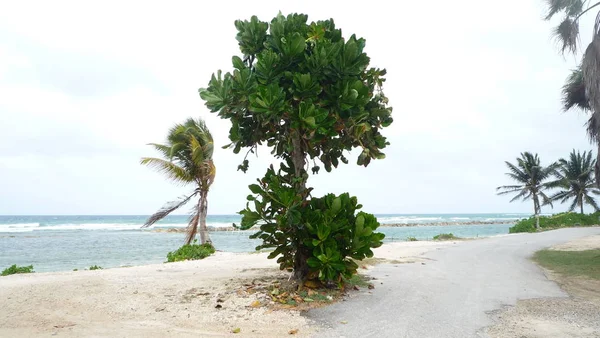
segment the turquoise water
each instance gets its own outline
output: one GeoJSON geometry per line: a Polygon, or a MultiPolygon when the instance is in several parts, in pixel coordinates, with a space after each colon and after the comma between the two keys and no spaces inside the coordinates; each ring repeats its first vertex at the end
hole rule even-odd
{"type": "MultiPolygon", "coordinates": [[[[184,243],[184,233],[159,233],[140,229],[147,216],[0,216],[0,270],[13,264],[24,265],[33,264],[36,272],[53,271],[63,271],[87,268],[92,265],[98,265],[105,268],[157,263],[164,262],[167,253],[176,249],[184,243]]],[[[484,237],[508,233],[511,224],[459,225],[444,226],[382,227],[378,230],[386,234],[386,241],[402,241],[409,237],[415,237],[422,240],[429,239],[438,234],[450,232],[460,237],[484,237]]],[[[486,214],[474,215],[470,214],[432,215],[378,215],[380,223],[413,223],[417,224],[450,222],[455,223],[506,221],[526,216],[513,214],[486,214]]],[[[249,232],[210,232],[217,250],[233,252],[250,252],[261,242],[248,239],[249,232]]],[[[228,226],[239,221],[239,216],[235,215],[208,216],[208,224],[212,226],[228,226]]],[[[156,227],[185,227],[187,220],[187,216],[171,216],[156,227]]]]}

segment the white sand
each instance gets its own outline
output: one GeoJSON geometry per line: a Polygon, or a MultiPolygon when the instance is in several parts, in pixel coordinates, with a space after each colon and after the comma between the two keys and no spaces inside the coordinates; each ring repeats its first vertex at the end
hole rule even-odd
{"type": "MultiPolygon", "coordinates": [[[[272,311],[265,307],[254,308],[250,306],[258,295],[245,292],[244,284],[253,282],[267,284],[273,280],[290,274],[279,271],[276,261],[267,259],[265,254],[236,254],[220,252],[204,260],[92,271],[29,274],[0,277],[0,337],[45,337],[53,335],[65,337],[185,337],[230,336],[233,328],[240,328],[240,337],[275,337],[288,336],[290,330],[298,330],[297,336],[307,336],[312,332],[307,320],[295,311],[272,311]]],[[[409,242],[388,244],[376,250],[376,257],[404,261],[415,261],[420,255],[430,250],[453,244],[449,242],[409,242]]]]}

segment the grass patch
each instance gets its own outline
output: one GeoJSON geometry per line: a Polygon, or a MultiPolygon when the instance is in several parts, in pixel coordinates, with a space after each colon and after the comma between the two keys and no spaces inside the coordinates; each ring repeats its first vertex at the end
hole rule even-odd
{"type": "Polygon", "coordinates": [[[600,280],[600,249],[595,250],[577,251],[568,251],[542,250],[535,253],[533,257],[533,260],[543,267],[558,273],[569,276],[583,276],[594,279],[600,280]]]}
{"type": "Polygon", "coordinates": [[[167,256],[167,262],[175,262],[189,260],[197,260],[205,258],[211,255],[215,252],[215,248],[210,243],[200,244],[196,244],[198,240],[195,240],[193,244],[188,244],[184,245],[177,250],[173,252],[169,252],[167,256]]]}
{"type": "Polygon", "coordinates": [[[457,240],[462,238],[458,237],[457,237],[451,233],[443,233],[441,234],[435,235],[433,238],[433,240],[439,241],[450,240],[457,240]]]}
{"type": "MultiPolygon", "coordinates": [[[[550,216],[539,216],[540,230],[541,231],[551,230],[568,227],[589,226],[600,224],[600,211],[592,214],[583,214],[571,212],[567,212],[565,213],[561,213],[550,216]]],[[[509,228],[509,233],[517,233],[528,232],[532,233],[537,231],[535,226],[536,222],[535,217],[532,217],[518,221],[513,227],[509,228]]]]}
{"type": "Polygon", "coordinates": [[[407,237],[408,238],[405,240],[410,241],[412,242],[413,241],[417,241],[419,240],[415,237],[407,237]]]}
{"type": "Polygon", "coordinates": [[[99,270],[103,269],[102,267],[95,265],[91,266],[90,266],[89,270],[99,270]]]}
{"type": "Polygon", "coordinates": [[[31,273],[35,272],[33,270],[33,265],[25,266],[17,266],[16,264],[7,268],[2,271],[1,276],[6,276],[16,274],[31,273]]]}

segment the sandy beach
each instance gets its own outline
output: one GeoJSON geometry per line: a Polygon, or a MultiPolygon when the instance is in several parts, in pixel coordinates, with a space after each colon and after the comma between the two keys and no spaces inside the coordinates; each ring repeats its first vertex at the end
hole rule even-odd
{"type": "MultiPolygon", "coordinates": [[[[240,328],[240,335],[258,337],[288,335],[290,330],[298,330],[296,336],[309,336],[314,330],[298,311],[272,311],[265,307],[251,307],[259,295],[246,292],[244,285],[251,283],[265,285],[275,280],[287,278],[290,274],[280,271],[274,260],[268,260],[265,253],[241,254],[219,252],[204,260],[102,270],[14,275],[0,278],[0,298],[4,300],[0,311],[0,337],[37,337],[53,335],[64,337],[116,337],[148,337],[223,336],[230,335],[233,329],[240,328]]],[[[449,242],[409,242],[384,245],[376,250],[376,257],[401,262],[417,262],[423,253],[453,244],[449,242]]]]}
{"type": "MultiPolygon", "coordinates": [[[[27,274],[0,277],[0,337],[190,337],[233,336],[232,330],[239,328],[239,337],[274,337],[289,336],[291,331],[297,336],[360,336],[360,330],[348,332],[334,331],[341,328],[352,330],[353,325],[364,325],[339,308],[353,308],[370,309],[359,314],[389,320],[388,327],[401,329],[407,319],[394,311],[387,313],[374,309],[377,297],[391,297],[402,304],[405,312],[418,313],[430,306],[449,307],[441,299],[439,304],[412,303],[408,297],[398,298],[389,290],[408,291],[416,295],[429,292],[432,277],[428,277],[429,282],[421,282],[422,273],[415,273],[414,269],[427,269],[433,273],[450,274],[450,255],[445,263],[446,253],[463,252],[476,254],[477,248],[490,246],[494,243],[506,243],[510,247],[515,239],[530,241],[558,236],[567,241],[568,237],[555,232],[539,234],[510,235],[478,240],[439,242],[408,242],[387,244],[375,250],[379,265],[361,269],[361,273],[380,277],[374,291],[364,290],[352,292],[347,300],[306,314],[291,310],[272,310],[260,293],[248,292],[249,286],[253,288],[287,278],[290,274],[279,271],[274,260],[268,260],[265,253],[249,254],[218,253],[204,260],[90,271],[27,274]],[[418,290],[411,290],[415,285],[394,282],[394,275],[414,281],[418,290]],[[347,318],[351,323],[339,324],[341,318],[347,318]]],[[[600,229],[564,229],[569,230],[587,230],[574,237],[586,238],[581,242],[586,247],[600,247],[600,236],[592,237],[585,236],[599,233],[600,229]]],[[[486,271],[478,271],[452,277],[450,283],[439,276],[439,282],[449,288],[461,282],[456,278],[472,277],[486,271]]],[[[511,290],[483,289],[476,292],[511,292],[511,290]]],[[[570,248],[579,246],[577,240],[568,244],[570,248]]],[[[477,307],[485,317],[484,307],[477,307]]],[[[492,306],[499,310],[500,303],[492,306]]],[[[473,269],[483,269],[484,264],[473,269]]]]}

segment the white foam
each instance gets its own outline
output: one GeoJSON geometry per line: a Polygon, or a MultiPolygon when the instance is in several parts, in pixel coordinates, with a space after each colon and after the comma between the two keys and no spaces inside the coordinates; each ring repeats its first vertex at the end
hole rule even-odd
{"type": "MultiPolygon", "coordinates": [[[[44,231],[54,231],[97,230],[114,230],[118,231],[123,230],[136,230],[141,229],[143,224],[135,223],[82,223],[80,224],[72,223],[49,225],[42,225],[39,223],[19,223],[17,224],[0,224],[0,233],[5,232],[21,232],[44,231]]],[[[166,223],[164,224],[154,224],[148,228],[184,228],[188,226],[188,223],[166,223]]],[[[212,227],[228,227],[232,225],[229,223],[215,223],[211,222],[206,225],[212,227]]]]}
{"type": "Polygon", "coordinates": [[[0,224],[0,232],[29,232],[34,230],[40,227],[40,223],[17,223],[15,224],[0,224]]]}

